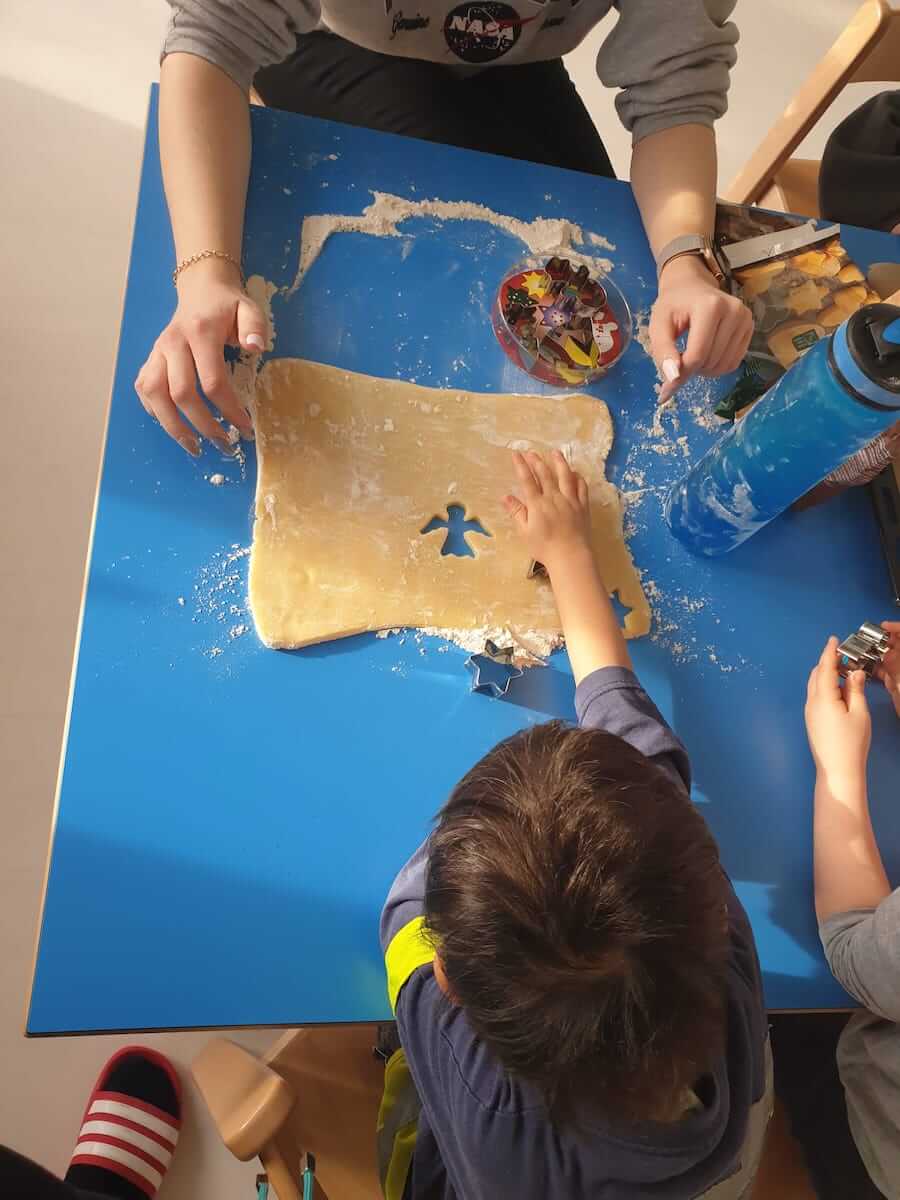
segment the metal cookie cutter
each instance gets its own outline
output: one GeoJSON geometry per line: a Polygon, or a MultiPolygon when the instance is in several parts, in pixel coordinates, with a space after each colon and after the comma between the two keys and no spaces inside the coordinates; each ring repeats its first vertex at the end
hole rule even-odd
{"type": "Polygon", "coordinates": [[[860,627],[859,631],[848,636],[838,647],[839,658],[838,669],[840,674],[845,677],[855,670],[863,670],[868,677],[872,676],[875,670],[883,661],[890,647],[889,637],[881,628],[871,623],[865,622],[860,627]]]}
{"type": "Polygon", "coordinates": [[[505,695],[512,680],[523,675],[523,670],[514,665],[515,646],[499,647],[494,641],[487,639],[483,652],[469,656],[465,661],[465,667],[473,673],[471,691],[490,695],[498,699],[505,695]]]}

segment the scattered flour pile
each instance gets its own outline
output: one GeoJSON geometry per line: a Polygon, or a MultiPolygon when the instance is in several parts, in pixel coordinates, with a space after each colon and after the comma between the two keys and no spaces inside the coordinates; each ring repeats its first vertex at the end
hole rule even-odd
{"type": "MultiPolygon", "coordinates": [[[[204,648],[203,653],[214,659],[222,655],[229,644],[250,631],[247,603],[246,565],[243,560],[249,557],[251,547],[233,543],[227,548],[216,553],[210,562],[200,569],[193,590],[193,622],[211,618],[221,624],[221,634],[212,645],[204,648]]],[[[178,602],[183,607],[183,598],[179,597],[178,602]]]]}
{"type": "MultiPolygon", "coordinates": [[[[298,289],[329,237],[339,232],[354,232],[383,237],[400,237],[399,225],[413,218],[430,218],[442,221],[477,221],[493,225],[521,241],[533,256],[558,250],[573,251],[574,247],[587,245],[614,250],[614,246],[599,234],[584,231],[580,226],[565,219],[539,217],[529,221],[499,213],[481,204],[465,201],[413,200],[382,192],[373,192],[374,200],[359,214],[315,214],[304,218],[301,229],[299,261],[294,280],[285,293],[289,297],[298,289]]],[[[588,253],[579,253],[578,258],[601,273],[609,273],[613,266],[611,260],[588,253]]]]}

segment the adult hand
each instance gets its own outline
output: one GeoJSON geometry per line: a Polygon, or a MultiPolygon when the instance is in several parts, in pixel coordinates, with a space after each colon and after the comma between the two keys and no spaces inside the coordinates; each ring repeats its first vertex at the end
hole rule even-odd
{"type": "Polygon", "coordinates": [[[234,265],[214,258],[192,265],[178,280],[178,304],[172,319],[160,335],[135,381],[135,389],[144,408],[187,452],[196,457],[200,452],[197,432],[226,451],[230,448],[225,432],[197,391],[198,382],[206,399],[243,434],[252,436],[251,418],[237,399],[223,355],[226,342],[254,353],[265,349],[266,321],[258,306],[245,293],[234,265]]]}
{"type": "Polygon", "coordinates": [[[660,277],[658,297],[651,314],[649,331],[651,350],[663,383],[658,402],[663,403],[692,375],[719,376],[735,371],[745,357],[753,332],[753,324],[751,312],[738,298],[721,291],[711,273],[697,255],[685,255],[673,260],[665,266],[660,277]],[[676,340],[684,333],[688,334],[685,351],[679,351],[676,340]]]}
{"type": "Polygon", "coordinates": [[[537,452],[514,452],[513,461],[520,495],[506,495],[504,505],[526,543],[533,558],[543,564],[552,575],[553,565],[567,556],[586,550],[590,554],[590,512],[587,482],[569,466],[561,452],[556,449],[549,457],[549,463],[537,452]]]}
{"type": "Polygon", "coordinates": [[[866,674],[859,669],[850,675],[842,689],[838,672],[838,640],[833,635],[828,641],[818,663],[809,677],[805,717],[810,747],[819,772],[833,782],[857,782],[864,779],[871,737],[871,722],[865,694],[866,674]]]}
{"type": "Polygon", "coordinates": [[[900,718],[900,622],[890,622],[886,621],[881,624],[890,639],[890,647],[882,665],[876,669],[876,676],[884,685],[892,700],[896,713],[900,718]]]}

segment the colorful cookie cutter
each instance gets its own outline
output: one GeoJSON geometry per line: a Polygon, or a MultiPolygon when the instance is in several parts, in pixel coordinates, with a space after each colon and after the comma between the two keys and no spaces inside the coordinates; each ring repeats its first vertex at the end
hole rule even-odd
{"type": "Polygon", "coordinates": [[[623,354],[631,338],[631,316],[623,296],[607,278],[602,283],[591,275],[586,265],[573,265],[569,259],[554,256],[544,261],[518,266],[501,282],[491,315],[494,331],[507,356],[527,374],[557,386],[581,386],[602,375],[623,354]]]}

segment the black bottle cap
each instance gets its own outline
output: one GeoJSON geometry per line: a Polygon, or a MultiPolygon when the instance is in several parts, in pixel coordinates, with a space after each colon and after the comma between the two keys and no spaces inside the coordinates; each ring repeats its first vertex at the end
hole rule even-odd
{"type": "Polygon", "coordinates": [[[868,379],[886,391],[900,395],[900,307],[882,303],[863,307],[850,317],[846,325],[846,345],[853,362],[868,379]]]}

